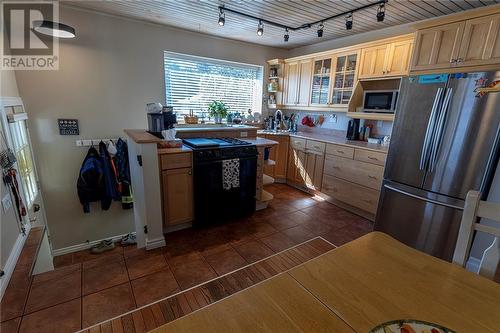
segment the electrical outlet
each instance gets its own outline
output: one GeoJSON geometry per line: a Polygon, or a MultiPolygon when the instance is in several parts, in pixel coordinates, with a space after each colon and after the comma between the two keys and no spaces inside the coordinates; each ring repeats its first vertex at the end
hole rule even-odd
{"type": "Polygon", "coordinates": [[[376,126],[378,128],[382,128],[383,126],[383,121],[382,120],[378,120],[376,126]]]}
{"type": "Polygon", "coordinates": [[[8,210],[9,210],[12,205],[12,203],[9,193],[2,198],[2,207],[5,214],[8,210]]]}
{"type": "Polygon", "coordinates": [[[337,123],[337,121],[338,119],[336,114],[331,114],[330,117],[332,123],[337,123]]]}

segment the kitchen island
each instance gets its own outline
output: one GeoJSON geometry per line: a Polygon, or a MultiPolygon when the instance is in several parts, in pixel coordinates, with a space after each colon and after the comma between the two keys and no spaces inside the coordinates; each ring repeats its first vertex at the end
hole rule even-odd
{"type": "MultiPolygon", "coordinates": [[[[192,171],[193,167],[193,149],[185,144],[179,148],[166,148],[162,147],[163,140],[141,129],[126,129],[124,133],[128,136],[130,168],[135,201],[134,218],[138,247],[146,247],[146,249],[153,249],[165,245],[164,233],[190,227],[194,218],[193,189],[192,171]]],[[[188,129],[184,128],[178,132],[178,137],[220,137],[222,133],[228,137],[236,137],[256,146],[258,152],[256,178],[256,209],[264,209],[273,196],[263,189],[264,182],[263,170],[264,164],[271,163],[264,160],[265,149],[276,146],[278,142],[263,138],[256,137],[257,128],[249,126],[225,127],[221,132],[221,127],[214,126],[201,129],[197,128],[193,129],[194,135],[188,129]]]]}

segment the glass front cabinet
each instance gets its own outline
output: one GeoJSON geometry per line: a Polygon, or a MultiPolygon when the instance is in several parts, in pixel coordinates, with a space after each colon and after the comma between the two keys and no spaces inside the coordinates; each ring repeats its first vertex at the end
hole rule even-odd
{"type": "Polygon", "coordinates": [[[330,77],[332,65],[332,57],[321,59],[314,59],[313,70],[312,84],[311,91],[311,98],[310,105],[320,106],[324,106],[328,105],[329,98],[330,82],[330,77]]]}
{"type": "Polygon", "coordinates": [[[333,57],[334,66],[334,70],[332,73],[331,78],[333,85],[331,92],[331,96],[329,104],[332,106],[346,106],[349,102],[354,89],[354,87],[356,80],[356,76],[358,53],[337,55],[333,57]]]}

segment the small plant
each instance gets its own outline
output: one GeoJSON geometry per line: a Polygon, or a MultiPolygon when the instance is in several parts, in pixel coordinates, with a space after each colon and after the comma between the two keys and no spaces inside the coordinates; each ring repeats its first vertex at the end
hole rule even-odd
{"type": "Polygon", "coordinates": [[[209,104],[208,108],[210,116],[216,118],[222,118],[226,117],[228,113],[229,107],[225,105],[226,104],[221,101],[213,101],[213,102],[209,104]]]}

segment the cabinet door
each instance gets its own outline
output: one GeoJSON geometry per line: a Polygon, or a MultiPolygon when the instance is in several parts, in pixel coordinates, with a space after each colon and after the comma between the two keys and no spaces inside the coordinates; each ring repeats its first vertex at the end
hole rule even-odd
{"type": "Polygon", "coordinates": [[[389,44],[389,50],[387,59],[387,63],[385,71],[385,76],[400,76],[407,75],[409,71],[409,63],[413,41],[414,40],[408,40],[389,44]]]}
{"type": "Polygon", "coordinates": [[[295,161],[295,167],[296,165],[294,181],[296,185],[303,186],[306,184],[306,159],[307,157],[305,151],[297,149],[294,149],[296,158],[295,161]]]}
{"type": "Polygon", "coordinates": [[[287,173],[286,171],[287,177],[287,182],[291,183],[295,183],[296,177],[296,162],[297,158],[296,149],[294,149],[290,144],[289,146],[287,162],[287,173]]]}
{"type": "Polygon", "coordinates": [[[276,163],[274,167],[274,177],[280,179],[285,179],[287,176],[287,161],[289,146],[289,138],[286,134],[286,136],[278,136],[273,139],[279,142],[276,151],[276,157],[275,161],[276,163]]]}
{"type": "Polygon", "coordinates": [[[357,61],[359,57],[357,52],[352,54],[336,55],[334,63],[334,69],[332,73],[331,85],[332,87],[330,95],[330,104],[339,107],[343,106],[347,107],[353,91],[356,80],[357,61]]]}
{"type": "Polygon", "coordinates": [[[460,50],[457,62],[457,66],[470,66],[500,63],[500,41],[499,30],[500,14],[494,15],[468,20],[466,21],[462,40],[460,46],[460,50]]]}
{"type": "Polygon", "coordinates": [[[299,76],[298,67],[298,62],[291,63],[286,63],[285,66],[286,83],[285,100],[285,105],[296,105],[298,98],[298,84],[299,76]]]}
{"type": "Polygon", "coordinates": [[[192,221],[193,217],[193,190],[192,173],[191,168],[182,168],[163,171],[162,176],[163,206],[164,222],[167,225],[174,225],[187,222],[192,221]]]}
{"type": "Polygon", "coordinates": [[[464,22],[458,22],[420,30],[417,32],[414,52],[412,60],[411,70],[443,69],[450,68],[458,57],[460,46],[460,42],[463,34],[464,26],[464,22]]]}
{"type": "Polygon", "coordinates": [[[299,62],[299,77],[298,90],[299,88],[298,95],[298,105],[305,106],[309,106],[309,99],[311,86],[312,72],[312,58],[307,60],[303,60],[299,62]]]}
{"type": "Polygon", "coordinates": [[[306,186],[311,189],[318,190],[318,192],[321,188],[321,183],[323,174],[324,154],[319,154],[312,152],[307,152],[306,155],[305,177],[304,178],[306,186]]]}
{"type": "Polygon", "coordinates": [[[389,44],[387,45],[383,45],[362,49],[361,54],[360,65],[360,69],[358,77],[361,78],[379,77],[384,75],[385,73],[389,44]]]}
{"type": "Polygon", "coordinates": [[[325,106],[329,104],[330,82],[330,78],[332,66],[332,58],[326,58],[324,59],[320,59],[314,60],[312,80],[311,87],[311,93],[310,104],[317,106],[325,106]]]}

